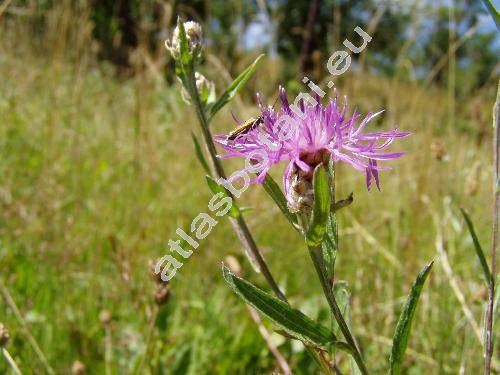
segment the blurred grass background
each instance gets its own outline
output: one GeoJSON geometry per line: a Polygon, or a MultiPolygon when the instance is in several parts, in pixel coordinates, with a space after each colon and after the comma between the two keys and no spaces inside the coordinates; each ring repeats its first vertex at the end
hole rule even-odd
{"type": "MultiPolygon", "coordinates": [[[[229,254],[240,260],[245,276],[265,289],[263,278],[254,273],[226,219],[221,221],[179,271],[171,285],[171,296],[153,325],[155,285],[147,263],[165,254],[167,241],[205,209],[211,196],[192,150],[190,131],[198,131],[194,113],[181,100],[168,56],[161,46],[178,13],[205,23],[209,42],[205,57],[206,75],[216,82],[219,91],[262,50],[270,54],[240,97],[229,107],[242,118],[256,114],[253,92],[260,91],[272,102],[281,83],[292,93],[305,89],[299,85],[302,71],[318,81],[326,80],[324,63],[354,23],[374,18],[349,18],[350,12],[382,13],[371,34],[374,40],[349,72],[335,81],[340,93],[363,112],[386,108],[386,114],[372,126],[388,129],[396,125],[415,134],[398,145],[410,153],[394,164],[394,171],[382,174],[382,192],[367,193],[362,175],[340,165],[338,182],[340,197],[354,191],[354,205],[340,213],[340,251],[337,263],[337,277],[348,282],[351,292],[351,319],[365,356],[374,373],[385,373],[392,335],[407,292],[419,269],[432,259],[439,259],[423,293],[414,323],[405,369],[408,374],[478,374],[483,366],[482,343],[477,331],[483,324],[486,296],[479,265],[458,207],[469,210],[484,248],[490,250],[492,191],[491,113],[498,75],[496,30],[478,29],[454,51],[457,41],[471,29],[462,27],[457,19],[475,14],[484,23],[480,1],[403,6],[393,11],[393,2],[319,2],[312,45],[303,47],[305,21],[293,9],[309,8],[310,2],[257,3],[242,1],[169,2],[3,1],[0,5],[0,281],[3,298],[0,308],[0,319],[12,334],[8,349],[25,373],[47,373],[29,338],[34,337],[55,373],[75,373],[75,361],[81,362],[91,374],[105,373],[277,373],[279,368],[244,305],[229,290],[221,277],[220,264],[229,254]],[[251,48],[230,31],[241,21],[243,31],[250,29],[265,11],[277,35],[251,48]],[[443,235],[452,277],[465,301],[461,304],[438,255],[436,237],[443,235]],[[424,44],[419,41],[432,16],[439,27],[424,44]],[[8,296],[17,304],[25,324],[16,315],[8,296]],[[103,311],[111,313],[110,323],[102,324],[103,311]],[[385,63],[392,56],[397,63],[390,66],[385,63]]],[[[326,322],[329,313],[301,239],[290,228],[261,188],[255,185],[244,194],[241,205],[255,208],[245,215],[274,274],[295,307],[326,322]]],[[[302,348],[273,333],[272,337],[297,374],[317,372],[302,348]]],[[[226,132],[235,125],[227,109],[214,120],[214,132],[226,132]]],[[[239,161],[225,161],[229,172],[241,167],[239,161]]],[[[348,373],[348,358],[338,357],[339,366],[348,373]]],[[[0,373],[10,373],[5,361],[1,359],[0,373]]]]}

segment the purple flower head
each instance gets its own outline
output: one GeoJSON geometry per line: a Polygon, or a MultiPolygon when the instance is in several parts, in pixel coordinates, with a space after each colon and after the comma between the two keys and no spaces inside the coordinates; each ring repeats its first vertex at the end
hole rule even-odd
{"type": "Polygon", "coordinates": [[[319,97],[306,104],[302,99],[298,101],[298,106],[289,105],[284,89],[280,87],[281,110],[276,110],[270,106],[265,108],[259,95],[258,97],[262,119],[248,131],[232,139],[225,135],[217,135],[216,140],[226,152],[221,158],[242,157],[249,161],[245,167],[247,172],[257,173],[257,177],[252,182],[262,183],[269,169],[275,164],[285,160],[289,162],[284,175],[285,194],[290,204],[293,204],[295,195],[310,196],[312,173],[315,167],[321,163],[326,164],[331,157],[334,162],[343,162],[366,174],[367,190],[371,190],[373,179],[380,191],[379,171],[392,169],[377,163],[402,157],[403,152],[385,152],[395,139],[408,136],[410,133],[395,130],[387,132],[363,132],[369,121],[384,111],[368,114],[362,119],[356,109],[351,117],[347,117],[347,104],[340,105],[337,98],[330,100],[326,106],[321,105],[319,97]]]}

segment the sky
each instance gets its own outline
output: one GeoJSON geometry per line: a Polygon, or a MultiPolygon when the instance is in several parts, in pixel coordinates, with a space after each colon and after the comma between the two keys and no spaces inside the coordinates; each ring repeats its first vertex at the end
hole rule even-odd
{"type": "MultiPolygon", "coordinates": [[[[272,21],[265,12],[259,11],[254,19],[247,27],[243,34],[242,41],[244,50],[253,50],[267,45],[271,39],[270,37],[274,26],[272,21]]],[[[490,15],[483,15],[481,18],[481,25],[479,29],[479,33],[490,33],[496,30],[498,31],[495,23],[490,15]]],[[[500,48],[500,34],[498,34],[493,48],[500,48]]],[[[500,9],[500,0],[493,0],[493,3],[496,9],[500,9]]],[[[407,3],[412,4],[406,0],[398,0],[397,2],[399,5],[407,3]]],[[[272,55],[277,51],[271,51],[270,55],[272,55]]]]}

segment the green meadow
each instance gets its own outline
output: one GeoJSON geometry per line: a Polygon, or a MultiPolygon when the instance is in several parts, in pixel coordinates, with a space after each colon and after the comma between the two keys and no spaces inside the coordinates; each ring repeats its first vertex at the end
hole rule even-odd
{"type": "MultiPolygon", "coordinates": [[[[175,78],[166,78],[171,62],[159,67],[141,47],[132,56],[132,73],[121,74],[113,64],[98,57],[85,12],[66,13],[56,7],[41,31],[20,15],[0,12],[0,293],[0,320],[11,333],[6,349],[25,374],[73,374],[78,360],[89,374],[278,374],[281,370],[244,303],[225,285],[220,263],[237,260],[246,279],[268,291],[264,278],[254,271],[227,219],[219,217],[217,226],[185,262],[169,285],[171,291],[164,305],[155,304],[155,282],[149,265],[168,252],[168,239],[177,240],[176,228],[187,228],[198,213],[205,212],[212,195],[193,150],[191,132],[200,133],[194,109],[183,102],[175,78]]],[[[356,107],[363,113],[385,109],[385,113],[370,125],[376,130],[397,128],[414,133],[392,147],[408,154],[391,164],[393,171],[381,172],[381,191],[366,191],[364,175],[344,165],[338,165],[337,194],[340,199],[354,192],[354,203],[338,212],[340,243],[335,278],[346,282],[350,292],[350,323],[373,374],[386,373],[394,329],[415,276],[431,259],[436,262],[421,295],[404,363],[404,374],[480,374],[483,370],[483,330],[488,291],[460,207],[470,213],[489,263],[493,209],[492,111],[496,93],[495,74],[472,95],[455,96],[452,91],[462,80],[436,85],[351,69],[335,82],[340,96],[347,95],[350,113],[356,107]]],[[[243,214],[275,278],[293,306],[328,326],[329,310],[302,239],[289,225],[261,186],[252,185],[238,201],[240,206],[252,208],[243,214]]],[[[302,89],[298,72],[284,80],[277,72],[297,65],[283,57],[266,57],[246,87],[211,123],[213,133],[227,133],[235,126],[230,111],[245,119],[258,113],[254,93],[259,90],[271,104],[281,83],[295,93],[302,89]]],[[[277,334],[269,321],[262,317],[262,325],[296,374],[312,374],[318,371],[301,344],[277,334]]],[[[220,71],[224,60],[208,50],[205,74],[216,82],[218,94],[256,55],[252,51],[240,57],[234,70],[220,71]]],[[[349,359],[344,353],[335,358],[342,373],[350,373],[349,359]]],[[[243,160],[223,160],[228,174],[242,167],[243,160]]],[[[0,373],[14,373],[0,355],[0,373]]],[[[281,183],[283,171],[273,170],[274,179],[281,183]]]]}

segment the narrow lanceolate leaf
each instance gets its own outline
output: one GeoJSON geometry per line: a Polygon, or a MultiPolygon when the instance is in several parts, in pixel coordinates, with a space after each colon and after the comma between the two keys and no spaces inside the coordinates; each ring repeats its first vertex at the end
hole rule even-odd
{"type": "Polygon", "coordinates": [[[189,50],[189,45],[185,31],[184,26],[182,19],[179,16],[177,20],[177,25],[179,30],[180,50],[180,58],[176,62],[175,71],[177,76],[180,80],[183,86],[187,89],[189,93],[192,93],[195,88],[193,79],[194,75],[193,69],[193,57],[189,50]]]}
{"type": "Polygon", "coordinates": [[[396,327],[390,359],[390,375],[396,375],[400,373],[411,329],[412,319],[413,319],[420,295],[424,284],[432,268],[434,262],[432,261],[419,273],[408,297],[396,327]]]}
{"type": "MultiPolygon", "coordinates": [[[[180,52],[180,62],[183,69],[190,66],[192,62],[193,57],[189,50],[189,43],[187,39],[183,21],[179,16],[177,20],[177,25],[179,30],[180,52]]],[[[186,75],[189,73],[185,71],[186,75]]]]}
{"type": "Polygon", "coordinates": [[[334,273],[334,268],[337,254],[338,250],[338,231],[336,214],[333,212],[329,212],[326,230],[325,234],[323,238],[322,247],[323,259],[329,282],[333,279],[334,273]]]}
{"type": "Polygon", "coordinates": [[[239,217],[240,213],[240,211],[234,199],[230,197],[229,195],[227,190],[210,176],[207,175],[206,178],[207,183],[211,191],[215,194],[222,193],[225,197],[229,197],[231,198],[232,202],[231,208],[230,209],[228,213],[229,216],[235,218],[239,217]]]}
{"type": "Polygon", "coordinates": [[[324,347],[334,343],[336,339],[335,335],[325,327],[314,321],[298,310],[291,307],[286,303],[261,290],[245,280],[234,275],[227,267],[223,266],[223,275],[225,279],[237,295],[238,295],[247,303],[252,306],[276,324],[279,328],[283,329],[286,333],[303,341],[314,345],[324,347]]]}
{"type": "Polygon", "coordinates": [[[473,242],[475,251],[481,265],[483,272],[484,277],[488,287],[490,284],[491,278],[491,274],[488,265],[483,251],[476,233],[472,222],[469,216],[466,211],[461,208],[462,215],[463,215],[473,242]]]}
{"type": "Polygon", "coordinates": [[[493,19],[496,24],[497,28],[499,28],[500,30],[500,16],[499,12],[495,7],[492,1],[490,0],[483,0],[483,2],[491,15],[493,19]]]}
{"type": "Polygon", "coordinates": [[[244,214],[250,212],[254,210],[254,207],[239,207],[239,210],[241,214],[244,214]]]}
{"type": "Polygon", "coordinates": [[[262,185],[268,194],[273,200],[284,215],[296,230],[298,230],[297,224],[297,220],[296,215],[291,213],[288,208],[287,201],[279,186],[270,175],[266,175],[265,179],[262,185]]]}
{"type": "Polygon", "coordinates": [[[306,239],[308,246],[320,246],[327,228],[328,217],[330,210],[330,192],[327,175],[325,169],[322,165],[318,165],[315,170],[313,179],[314,187],[314,206],[311,221],[306,235],[306,239]]]}
{"type": "MultiPolygon", "coordinates": [[[[332,290],[336,299],[341,312],[348,325],[350,326],[349,319],[350,321],[350,295],[348,287],[348,282],[341,280],[333,284],[332,290]]],[[[334,334],[338,334],[340,328],[336,319],[332,319],[332,330],[334,334]]]]}
{"type": "Polygon", "coordinates": [[[252,75],[255,71],[258,64],[264,55],[262,53],[256,60],[235,79],[226,90],[220,97],[208,110],[208,121],[222,108],[233,99],[236,94],[241,90],[252,75]]]}
{"type": "Polygon", "coordinates": [[[336,211],[352,203],[353,197],[352,192],[348,198],[335,203],[335,166],[332,160],[330,160],[327,169],[327,173],[329,180],[329,184],[331,200],[331,206],[327,224],[326,232],[323,239],[322,248],[323,261],[325,268],[327,277],[329,282],[332,283],[334,276],[334,270],[336,258],[338,250],[338,229],[336,211]]]}
{"type": "Polygon", "coordinates": [[[211,174],[210,169],[208,164],[204,156],[200,145],[194,133],[191,133],[195,154],[197,158],[204,170],[206,174],[211,174]]]}

